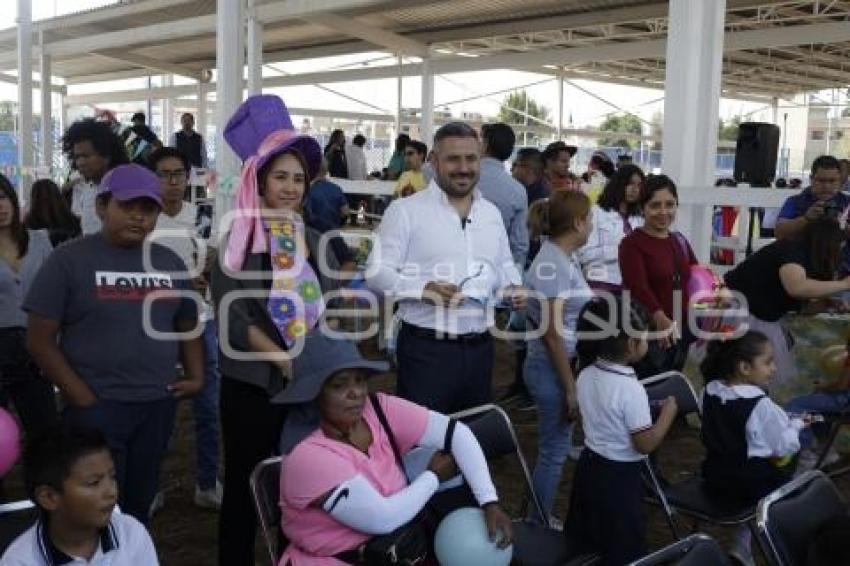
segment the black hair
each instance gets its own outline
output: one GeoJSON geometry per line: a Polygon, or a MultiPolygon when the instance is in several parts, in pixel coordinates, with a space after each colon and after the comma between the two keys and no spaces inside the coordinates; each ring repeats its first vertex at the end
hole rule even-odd
{"type": "Polygon", "coordinates": [[[190,116],[194,121],[194,115],[190,112],[185,112],[181,114],[181,118],[187,116],[187,115],[190,116]]]}
{"type": "Polygon", "coordinates": [[[407,145],[410,141],[410,136],[402,133],[398,135],[395,141],[395,151],[399,152],[403,152],[407,145]]]}
{"type": "Polygon", "coordinates": [[[363,147],[364,144],[365,146],[366,138],[361,134],[356,134],[352,139],[352,144],[359,147],[363,147]]]}
{"type": "Polygon", "coordinates": [[[522,161],[526,162],[538,171],[542,171],[543,165],[542,153],[537,148],[529,147],[524,147],[517,150],[516,156],[514,162],[522,161]]]}
{"type": "Polygon", "coordinates": [[[615,167],[613,163],[607,155],[600,153],[596,153],[591,156],[589,164],[592,165],[606,177],[606,179],[610,179],[615,171],[615,167]]]}
{"type": "Polygon", "coordinates": [[[37,505],[35,493],[39,487],[47,486],[61,493],[63,488],[63,482],[69,477],[72,467],[82,458],[91,454],[109,450],[105,437],[99,430],[60,424],[49,428],[29,440],[23,454],[23,462],[25,485],[27,496],[37,505]]]}
{"type": "Polygon", "coordinates": [[[343,139],[345,135],[343,129],[334,129],[331,134],[326,145],[323,150],[323,154],[327,154],[333,144],[343,139]]]}
{"type": "Polygon", "coordinates": [[[544,165],[551,161],[555,160],[561,152],[567,152],[571,157],[575,155],[577,149],[573,146],[568,146],[564,141],[555,141],[548,145],[541,154],[544,164],[544,165]]]}
{"type": "Polygon", "coordinates": [[[781,177],[775,181],[775,187],[778,188],[786,188],[788,184],[786,179],[781,177]]]}
{"type": "Polygon", "coordinates": [[[620,206],[625,200],[626,187],[630,183],[633,176],[638,175],[641,182],[641,195],[637,202],[631,203],[628,207],[627,214],[631,216],[640,214],[640,203],[642,199],[643,191],[643,185],[646,180],[645,174],[641,168],[636,165],[630,164],[625,164],[615,171],[606,184],[598,200],[598,206],[602,209],[608,211],[613,210],[619,212],[620,206]]]}
{"type": "Polygon", "coordinates": [[[828,155],[821,155],[813,161],[811,169],[811,176],[814,177],[818,170],[840,170],[840,162],[835,157],[828,155]]]}
{"type": "Polygon", "coordinates": [[[803,232],[802,244],[809,255],[811,264],[807,270],[807,274],[810,278],[822,281],[830,281],[834,279],[837,270],[841,261],[841,246],[845,239],[845,235],[836,217],[823,217],[817,220],[807,223],[803,232]]]}
{"type": "Polygon", "coordinates": [[[87,118],[75,122],[68,127],[62,138],[62,149],[72,168],[76,168],[73,151],[74,145],[88,140],[96,152],[101,156],[109,160],[109,169],[129,162],[125,147],[119,136],[114,132],[109,124],[105,122],[99,122],[92,118],[87,118]]]}
{"type": "Polygon", "coordinates": [[[164,159],[171,158],[177,159],[181,161],[185,170],[188,172],[191,170],[191,164],[185,154],[175,147],[168,146],[164,146],[155,150],[148,156],[147,164],[150,169],[155,172],[158,162],[164,159]]]}
{"type": "Polygon", "coordinates": [[[848,541],[848,533],[850,533],[850,513],[846,512],[829,518],[819,526],[810,540],[808,546],[806,564],[820,566],[845,566],[850,563],[850,541],[848,541]]]}
{"type": "Polygon", "coordinates": [[[13,185],[5,175],[0,174],[0,192],[5,194],[12,204],[12,218],[10,227],[11,235],[17,246],[19,258],[23,258],[27,253],[29,241],[29,234],[21,218],[21,213],[20,202],[16,191],[13,185]]]}
{"type": "Polygon", "coordinates": [[[410,148],[414,149],[418,154],[422,155],[423,159],[427,155],[428,151],[427,145],[421,141],[415,140],[411,140],[405,149],[410,148]]]}
{"type": "Polygon", "coordinates": [[[624,301],[621,296],[611,295],[604,297],[595,297],[586,303],[579,314],[576,329],[577,341],[576,350],[579,360],[579,370],[591,365],[601,358],[614,362],[622,362],[627,354],[628,339],[634,337],[634,333],[645,333],[649,326],[648,317],[644,308],[634,301],[624,301]]]}
{"type": "Polygon", "coordinates": [[[301,202],[303,204],[306,200],[307,194],[311,186],[313,179],[310,174],[306,159],[301,151],[293,147],[290,147],[269,157],[257,173],[257,180],[258,194],[262,196],[264,193],[266,179],[273,163],[280,157],[287,154],[292,155],[300,164],[304,172],[304,189],[301,202]]]}
{"type": "Polygon", "coordinates": [[[749,330],[740,337],[726,340],[713,340],[708,343],[706,350],[706,355],[700,365],[700,370],[706,384],[715,380],[726,380],[735,376],[739,364],[743,362],[752,363],[754,359],[764,353],[764,346],[770,342],[766,335],[759,331],[749,330]]]}
{"type": "Polygon", "coordinates": [[[131,117],[131,122],[134,122],[138,120],[144,123],[146,122],[146,116],[144,112],[135,112],[131,117]]]}
{"type": "Polygon", "coordinates": [[[506,160],[512,155],[516,139],[515,133],[511,127],[504,123],[500,122],[498,123],[484,124],[481,128],[481,136],[486,145],[485,146],[488,155],[502,162],[506,160]]]}
{"type": "Polygon", "coordinates": [[[474,128],[464,122],[456,121],[447,123],[440,127],[436,132],[434,136],[434,145],[447,138],[453,137],[478,139],[478,135],[474,128]]]}
{"type": "Polygon", "coordinates": [[[25,223],[28,228],[35,230],[40,229],[61,230],[70,235],[79,233],[80,221],[72,212],[66,201],[61,194],[60,190],[56,183],[49,179],[39,179],[32,186],[30,192],[30,208],[25,223]]]}
{"type": "Polygon", "coordinates": [[[646,178],[640,202],[641,206],[645,206],[652,198],[655,193],[662,190],[669,190],[674,197],[677,203],[679,199],[676,184],[666,175],[660,174],[658,175],[651,175],[646,178]]]}

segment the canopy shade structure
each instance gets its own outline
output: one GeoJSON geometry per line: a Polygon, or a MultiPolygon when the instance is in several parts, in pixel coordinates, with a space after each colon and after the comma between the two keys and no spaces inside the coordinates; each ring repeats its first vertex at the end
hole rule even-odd
{"type": "MultiPolygon", "coordinates": [[[[341,82],[422,74],[419,58],[428,56],[431,74],[507,68],[632,85],[663,88],[669,3],[645,0],[258,0],[253,3],[262,31],[263,64],[359,52],[387,51],[393,58],[373,66],[264,79],[267,86],[341,82]],[[411,62],[398,66],[394,56],[402,54],[411,62]]],[[[52,75],[71,85],[168,73],[207,82],[216,63],[216,0],[138,0],[32,23],[34,62],[42,52],[50,55],[52,75]]],[[[808,91],[848,86],[850,77],[850,1],[789,1],[727,0],[721,85],[724,97],[769,101],[808,91]]],[[[16,29],[0,30],[0,68],[8,78],[17,65],[16,29]]]]}

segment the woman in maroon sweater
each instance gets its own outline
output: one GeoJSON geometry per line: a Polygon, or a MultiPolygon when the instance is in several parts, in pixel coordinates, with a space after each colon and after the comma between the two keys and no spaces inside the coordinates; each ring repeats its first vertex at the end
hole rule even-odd
{"type": "Polygon", "coordinates": [[[678,204],[677,190],[674,182],[664,174],[647,178],[641,201],[645,221],[643,226],[633,231],[621,241],[619,249],[619,262],[623,280],[623,287],[631,293],[631,299],[641,304],[650,313],[653,330],[668,332],[667,336],[659,340],[661,348],[670,354],[666,360],[656,360],[656,370],[680,369],[685,357],[675,355],[676,347],[685,351],[692,340],[692,336],[687,327],[687,286],[690,275],[690,265],[698,263],[686,238],[681,233],[671,230],[678,204]]]}

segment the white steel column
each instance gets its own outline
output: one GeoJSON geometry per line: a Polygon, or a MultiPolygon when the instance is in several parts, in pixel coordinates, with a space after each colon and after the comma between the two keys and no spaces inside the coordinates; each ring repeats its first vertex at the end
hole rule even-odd
{"type": "Polygon", "coordinates": [[[18,164],[21,169],[19,192],[28,201],[29,187],[32,179],[29,171],[33,164],[32,97],[32,27],[31,0],[17,0],[18,78],[18,164]],[[27,172],[26,176],[23,171],[27,172]]]}
{"type": "Polygon", "coordinates": [[[203,138],[205,144],[207,141],[207,113],[208,109],[207,98],[208,84],[204,82],[199,82],[197,92],[196,126],[196,130],[203,138]]]}
{"type": "MultiPolygon", "coordinates": [[[[669,25],[667,38],[662,168],[683,190],[712,186],[715,174],[718,124],[726,0],[671,0],[669,8],[669,25]]],[[[711,207],[680,207],[676,225],[689,237],[699,261],[708,263],[712,225],[711,224],[711,207]]]]}
{"type": "Polygon", "coordinates": [[[217,24],[216,47],[217,72],[216,91],[216,127],[215,163],[219,181],[219,189],[216,193],[215,214],[212,230],[217,235],[220,228],[219,222],[233,206],[235,190],[226,190],[230,184],[234,183],[240,169],[240,160],[227,144],[223,136],[225,126],[242,100],[244,68],[244,45],[241,31],[243,27],[243,0],[217,0],[217,24]]]}
{"type": "MultiPolygon", "coordinates": [[[[403,84],[402,72],[403,62],[403,57],[399,54],[397,58],[398,64],[397,89],[397,99],[395,123],[395,132],[396,138],[401,132],[401,126],[403,106],[402,107],[403,84]]],[[[430,146],[430,141],[425,142],[430,146]]]]}
{"type": "Polygon", "coordinates": [[[563,116],[564,94],[564,74],[562,70],[558,76],[558,97],[557,120],[557,140],[562,140],[563,124],[563,116]]]}
{"type": "Polygon", "coordinates": [[[53,147],[54,147],[52,117],[52,79],[51,60],[50,55],[45,53],[43,31],[40,35],[41,54],[40,61],[41,87],[41,157],[40,162],[42,166],[52,169],[53,147]]]}
{"type": "Polygon", "coordinates": [[[779,101],[778,97],[773,97],[771,105],[771,120],[774,125],[779,125],[779,101]]]}
{"type": "MultiPolygon", "coordinates": [[[[167,146],[171,144],[171,138],[174,131],[174,109],[173,100],[170,98],[164,98],[162,101],[162,143],[167,146]]],[[[173,86],[173,75],[163,75],[162,80],[164,88],[173,86]]],[[[152,117],[148,119],[152,122],[152,117]]]]}
{"type": "Polygon", "coordinates": [[[248,95],[250,96],[262,93],[263,40],[262,22],[256,16],[255,0],[248,0],[247,37],[248,95]]]}
{"type": "Polygon", "coordinates": [[[421,94],[421,103],[420,140],[431,147],[433,143],[434,125],[433,115],[434,97],[434,76],[431,66],[432,62],[429,55],[422,59],[421,94]]]}

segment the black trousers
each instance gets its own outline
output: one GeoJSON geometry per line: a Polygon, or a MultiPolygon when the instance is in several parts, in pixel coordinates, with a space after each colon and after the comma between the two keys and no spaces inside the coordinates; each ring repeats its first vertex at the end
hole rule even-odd
{"type": "Polygon", "coordinates": [[[423,336],[416,328],[404,323],[400,329],[397,348],[398,370],[398,396],[438,412],[449,414],[490,402],[494,351],[493,337],[488,334],[476,340],[444,339],[423,336]]]}
{"type": "Polygon", "coordinates": [[[260,461],[277,453],[280,435],[286,411],[283,406],[271,404],[267,392],[263,389],[222,375],[221,387],[220,412],[224,453],[224,491],[222,505],[219,515],[218,552],[220,566],[255,566],[254,552],[257,521],[249,484],[250,474],[260,461]]]}
{"type": "Polygon", "coordinates": [[[7,407],[12,404],[21,420],[25,435],[30,438],[58,421],[58,414],[52,384],[42,376],[40,370],[26,351],[26,330],[22,328],[2,328],[0,332],[0,406],[7,407]]]}
{"type": "Polygon", "coordinates": [[[646,554],[645,537],[645,520],[643,508],[643,487],[641,477],[641,463],[608,460],[585,447],[579,460],[574,478],[565,530],[567,536],[580,543],[588,550],[602,554],[604,566],[619,566],[630,563],[646,554]]]}

